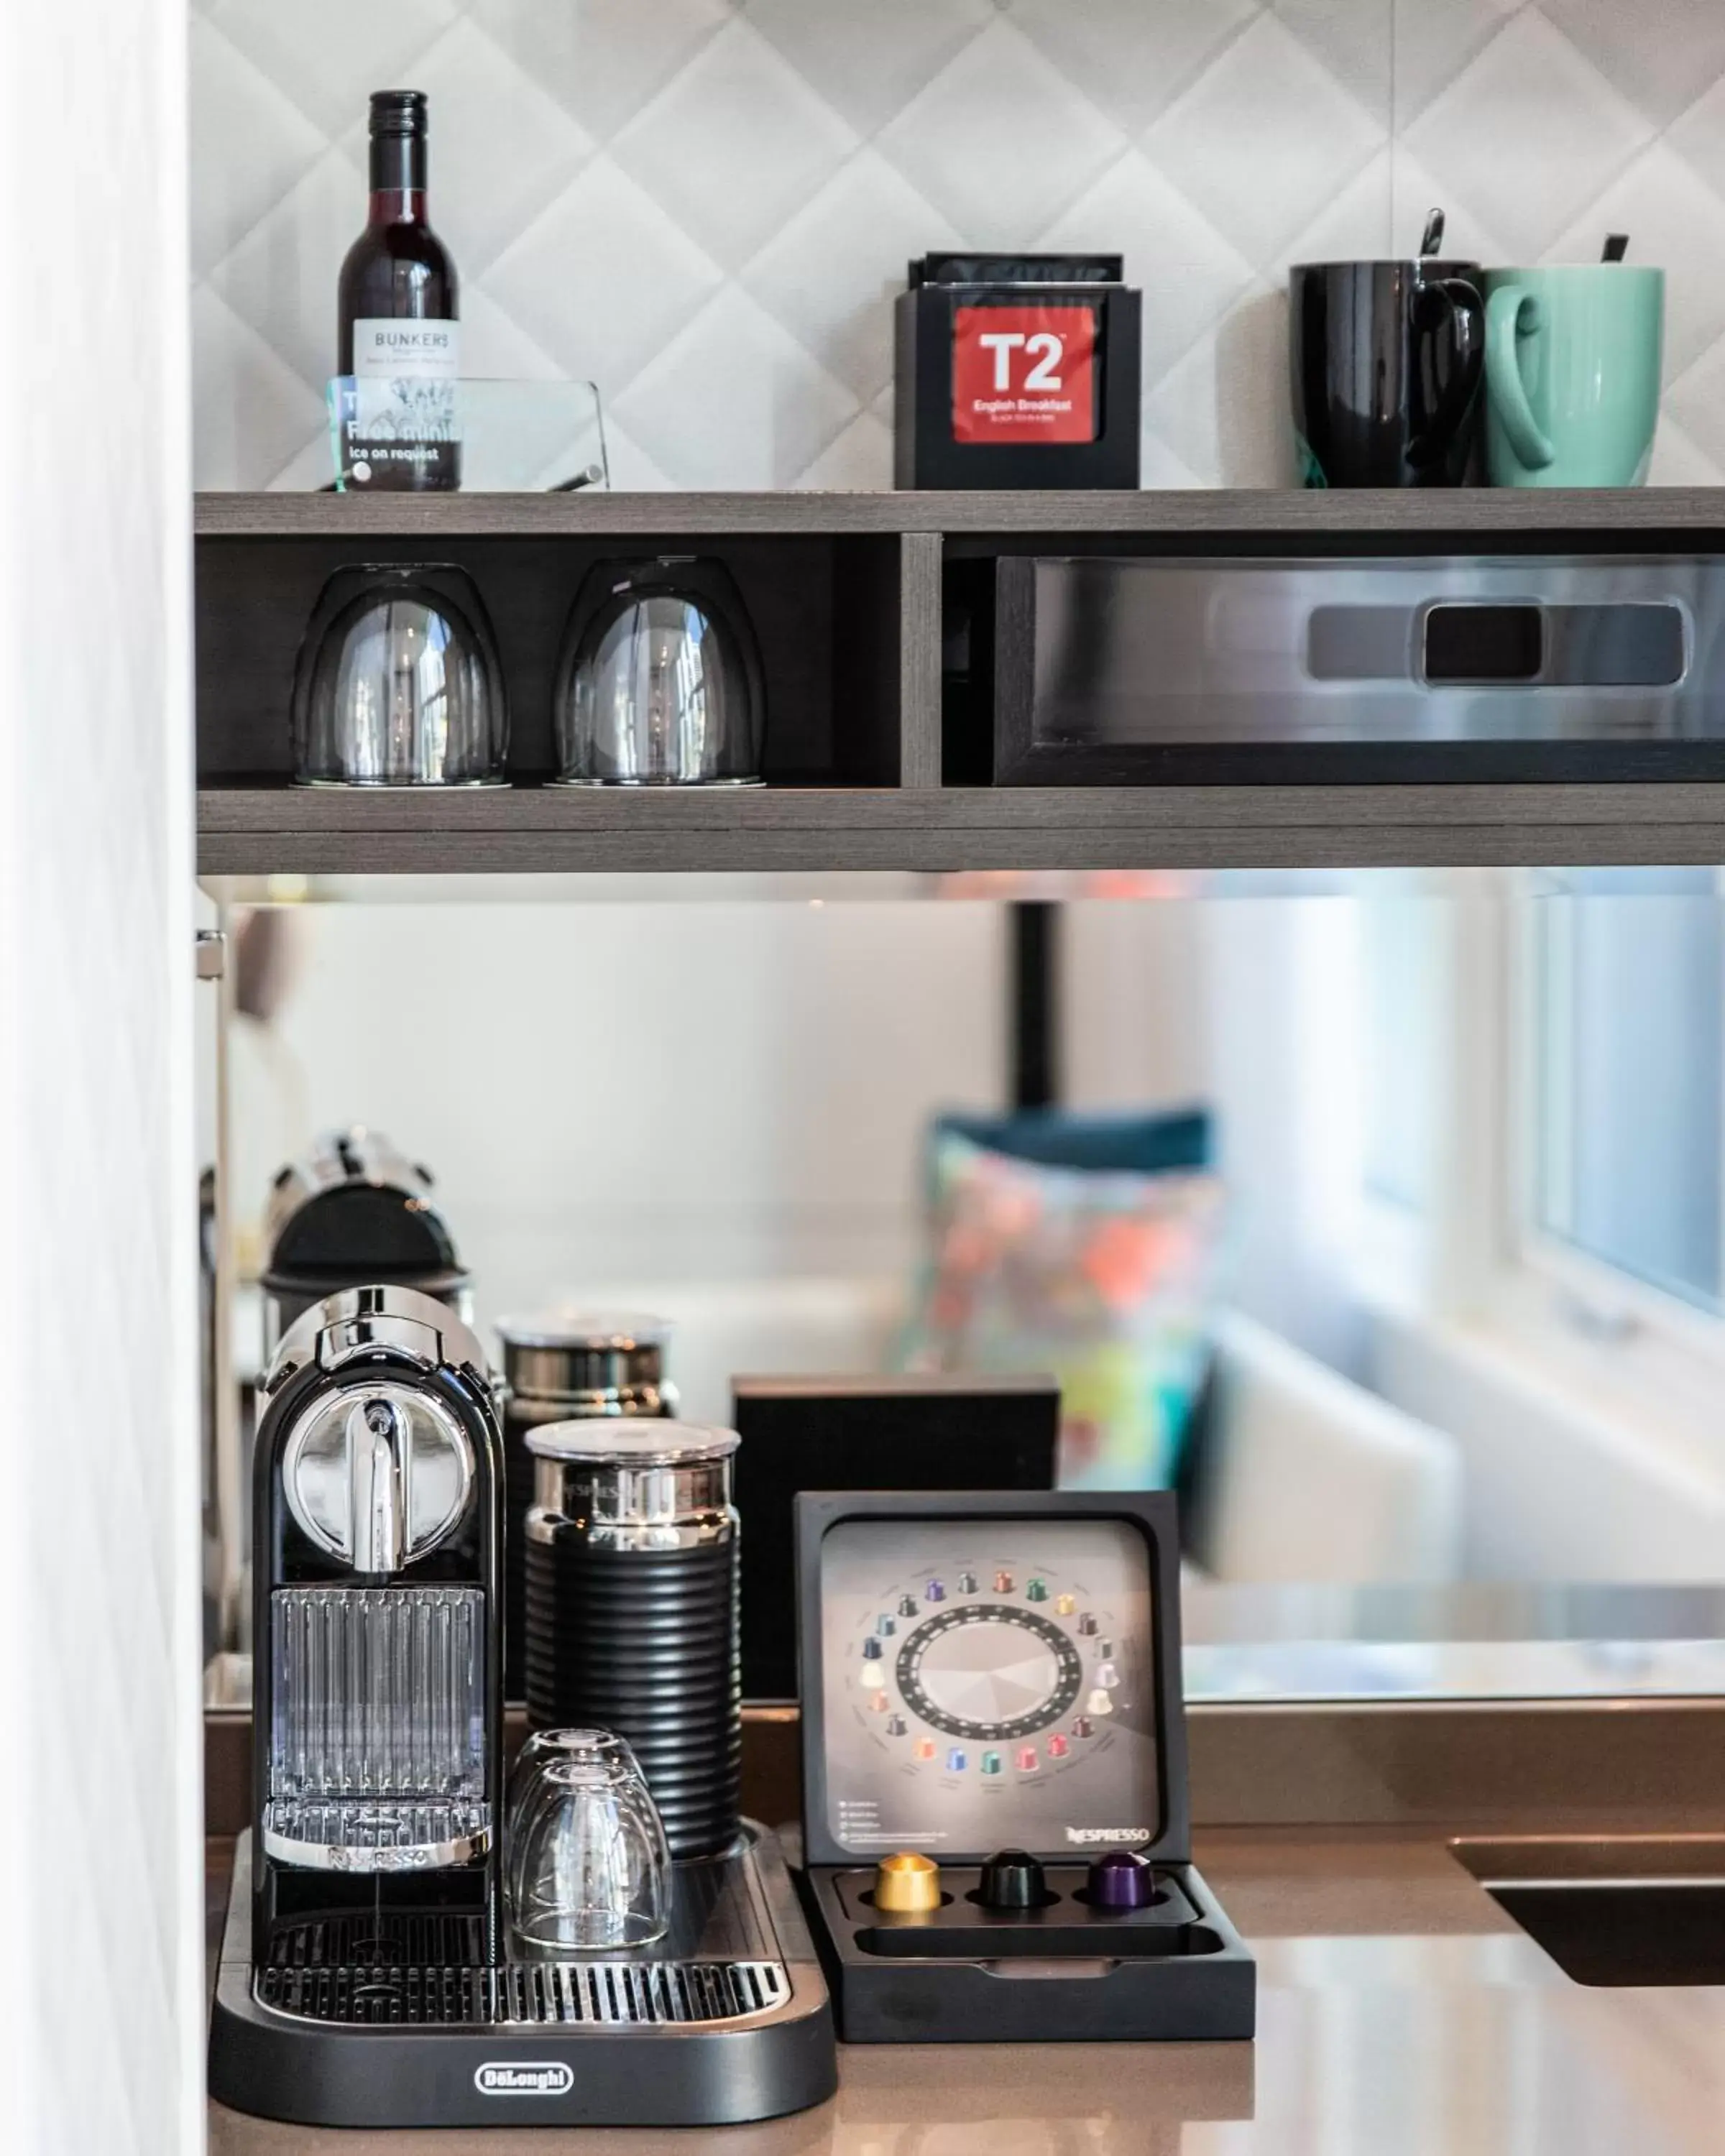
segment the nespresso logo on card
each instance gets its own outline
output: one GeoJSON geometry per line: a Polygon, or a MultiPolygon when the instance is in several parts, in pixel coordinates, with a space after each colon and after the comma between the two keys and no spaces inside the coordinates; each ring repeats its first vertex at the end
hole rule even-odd
{"type": "Polygon", "coordinates": [[[1153,1838],[1152,1830],[1144,1826],[1114,1828],[1079,1828],[1069,1826],[1064,1830],[1068,1844],[1081,1846],[1146,1844],[1153,1838]]]}
{"type": "Polygon", "coordinates": [[[473,2079],[477,2092],[484,2096],[562,2096],[572,2090],[575,2077],[571,2066],[562,2062],[484,2063],[476,2068],[473,2079]]]}

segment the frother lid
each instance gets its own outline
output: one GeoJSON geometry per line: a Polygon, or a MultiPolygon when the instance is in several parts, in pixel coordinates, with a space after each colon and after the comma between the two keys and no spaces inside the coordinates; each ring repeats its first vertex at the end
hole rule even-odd
{"type": "Polygon", "coordinates": [[[549,1422],[579,1416],[675,1415],[677,1395],[665,1379],[665,1342],[670,1328],[663,1319],[636,1313],[593,1312],[565,1306],[526,1316],[505,1317],[498,1323],[506,1382],[518,1408],[525,1403],[531,1416],[549,1422]]]}
{"type": "Polygon", "coordinates": [[[716,1426],[655,1419],[613,1420],[587,1418],[538,1425],[524,1433],[527,1447],[536,1456],[598,1466],[612,1464],[626,1467],[667,1466],[722,1460],[735,1453],[741,1440],[735,1431],[716,1426]]]}
{"type": "Polygon", "coordinates": [[[668,1320],[649,1314],[570,1309],[506,1317],[497,1321],[496,1330],[504,1346],[531,1349],[626,1353],[639,1348],[663,1347],[672,1330],[668,1320]]]}

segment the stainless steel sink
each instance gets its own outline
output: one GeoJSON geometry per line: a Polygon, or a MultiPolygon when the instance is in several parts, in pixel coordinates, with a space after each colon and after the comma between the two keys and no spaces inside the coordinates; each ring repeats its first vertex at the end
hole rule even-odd
{"type": "Polygon", "coordinates": [[[1512,1917],[1579,1984],[1607,1987],[1725,1985],[1725,1839],[1709,1836],[1638,1837],[1475,1840],[1453,1844],[1455,1855],[1512,1917]]]}

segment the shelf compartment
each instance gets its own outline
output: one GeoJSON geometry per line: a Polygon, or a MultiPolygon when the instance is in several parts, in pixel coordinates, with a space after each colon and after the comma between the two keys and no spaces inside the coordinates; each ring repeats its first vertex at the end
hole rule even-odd
{"type": "MultiPolygon", "coordinates": [[[[362,563],[454,562],[475,579],[495,630],[511,704],[511,777],[542,781],[555,770],[551,694],[566,618],[583,577],[598,562],[696,551],[688,535],[664,527],[650,533],[457,533],[443,526],[408,536],[372,522],[347,536],[313,530],[291,536],[206,533],[197,541],[198,766],[201,783],[285,783],[291,772],[290,702],[295,653],[324,581],[337,568],[362,563]]],[[[697,550],[722,561],[738,584],[762,651],[767,707],[764,778],[832,785],[896,785],[922,731],[932,744],[937,730],[937,566],[900,535],[758,534],[702,536],[697,550]],[[921,654],[905,645],[906,626],[922,619],[921,654]],[[920,618],[909,586],[927,584],[920,618]]]]}
{"type": "Polygon", "coordinates": [[[1323,558],[1179,551],[1021,554],[954,563],[946,595],[958,656],[948,688],[948,756],[956,769],[1008,785],[1310,784],[1725,781],[1725,561],[1710,552],[1615,549],[1517,553],[1332,555],[1323,558]]]}

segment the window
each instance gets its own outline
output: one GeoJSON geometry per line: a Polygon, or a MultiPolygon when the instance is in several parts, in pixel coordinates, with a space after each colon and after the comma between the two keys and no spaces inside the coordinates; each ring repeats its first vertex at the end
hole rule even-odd
{"type": "MultiPolygon", "coordinates": [[[[1459,871],[1412,893],[1369,876],[1358,880],[1360,1032],[1364,1056],[1362,1194],[1378,1223],[1399,1218],[1418,1238],[1418,1291],[1448,1312],[1513,1322],[1540,1302],[1584,1327],[1631,1314],[1640,1327],[1667,1321],[1716,1356],[1725,1351],[1725,878],[1711,869],[1560,872],[1459,871]]],[[[1376,1244],[1363,1251],[1362,1286],[1369,1299],[1382,1253],[1376,1244]]]]}
{"type": "Polygon", "coordinates": [[[1725,1306],[1725,908],[1713,871],[1610,872],[1568,879],[1566,890],[1531,901],[1526,1034],[1531,1063],[1530,1205],[1535,1231],[1640,1281],[1717,1313],[1725,1306]]]}
{"type": "Polygon", "coordinates": [[[1440,1043],[1437,998],[1433,994],[1434,901],[1415,895],[1388,895],[1363,899],[1359,907],[1359,977],[1366,1008],[1362,1031],[1367,1065],[1364,1081],[1363,1181],[1367,1198],[1414,1211],[1425,1208],[1431,1196],[1431,1137],[1437,1107],[1440,1043]]]}

